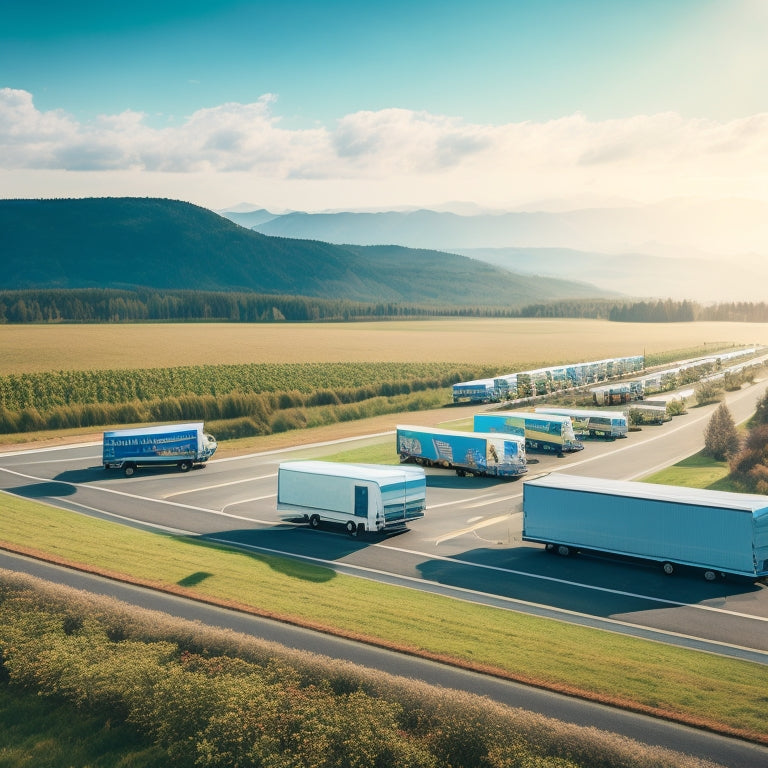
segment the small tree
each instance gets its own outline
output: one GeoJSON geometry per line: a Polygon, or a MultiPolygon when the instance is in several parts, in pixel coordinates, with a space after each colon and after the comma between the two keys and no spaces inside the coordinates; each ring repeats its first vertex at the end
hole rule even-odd
{"type": "Polygon", "coordinates": [[[695,388],[695,395],[697,403],[700,406],[719,401],[721,398],[723,390],[722,386],[713,381],[701,381],[695,388]]]}
{"type": "Polygon", "coordinates": [[[740,441],[732,415],[725,404],[721,403],[713,414],[706,428],[704,437],[705,443],[704,452],[718,461],[722,461],[736,453],[739,449],[740,441]]]}
{"type": "Polygon", "coordinates": [[[757,403],[755,412],[750,422],[751,427],[768,423],[768,388],[766,391],[757,403]]]}
{"type": "Polygon", "coordinates": [[[768,494],[768,424],[759,424],[751,429],[740,452],[730,458],[730,477],[742,492],[768,494]]]}

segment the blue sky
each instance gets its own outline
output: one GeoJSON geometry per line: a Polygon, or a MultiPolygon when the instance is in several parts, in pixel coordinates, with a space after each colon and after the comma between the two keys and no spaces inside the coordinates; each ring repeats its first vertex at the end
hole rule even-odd
{"type": "Polygon", "coordinates": [[[583,0],[372,2],[223,2],[140,0],[127,4],[4,0],[0,25],[0,197],[28,197],[132,194],[177,197],[216,208],[247,200],[272,208],[324,208],[437,204],[449,200],[469,200],[488,207],[508,207],[555,199],[574,206],[610,199],[652,200],[671,195],[768,197],[765,177],[757,171],[766,159],[768,3],[759,0],[583,0]]]}

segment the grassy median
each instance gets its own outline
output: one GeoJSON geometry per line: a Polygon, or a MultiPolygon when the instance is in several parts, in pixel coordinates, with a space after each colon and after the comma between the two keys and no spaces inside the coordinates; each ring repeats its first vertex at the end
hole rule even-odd
{"type": "Polygon", "coordinates": [[[3,494],[0,545],[167,591],[233,607],[526,682],[768,743],[768,725],[765,720],[767,667],[461,601],[337,574],[331,569],[284,558],[248,553],[197,539],[144,532],[3,494]]]}

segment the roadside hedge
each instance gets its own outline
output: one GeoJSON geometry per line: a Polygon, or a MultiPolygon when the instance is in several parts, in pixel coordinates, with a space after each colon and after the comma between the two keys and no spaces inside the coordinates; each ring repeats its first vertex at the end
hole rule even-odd
{"type": "Polygon", "coordinates": [[[708,763],[662,749],[645,747],[623,737],[562,723],[457,691],[433,687],[222,630],[218,630],[0,570],[0,684],[21,687],[88,712],[94,712],[137,727],[167,752],[169,766],[201,766],[212,768],[471,768],[703,768],[708,763]]]}

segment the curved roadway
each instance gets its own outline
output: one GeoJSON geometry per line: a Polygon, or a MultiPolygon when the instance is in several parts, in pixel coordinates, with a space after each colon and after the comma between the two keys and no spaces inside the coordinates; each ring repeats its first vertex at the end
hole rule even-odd
{"type": "MultiPolygon", "coordinates": [[[[428,471],[428,513],[403,534],[382,540],[374,537],[351,539],[330,527],[317,532],[282,522],[275,511],[277,465],[287,458],[318,458],[340,450],[336,443],[213,461],[205,470],[182,475],[176,471],[148,470],[128,479],[100,468],[100,444],[0,454],[0,487],[8,492],[148,529],[172,529],[252,548],[312,559],[350,574],[454,594],[470,599],[681,644],[768,664],[768,588],[732,580],[708,584],[695,572],[668,577],[655,569],[632,563],[585,557],[561,558],[544,555],[540,546],[520,542],[522,483],[459,477],[441,470],[428,471]]],[[[702,448],[704,430],[715,406],[696,408],[660,427],[647,427],[623,440],[587,442],[584,451],[564,458],[530,455],[529,475],[554,470],[617,479],[635,479],[682,459],[702,448]]],[[[736,422],[749,418],[765,387],[757,385],[728,395],[727,402],[736,422]]],[[[588,714],[567,716],[562,719],[595,725],[592,705],[577,702],[576,709],[588,714]]],[[[652,721],[633,726],[637,738],[671,726],[652,721]]],[[[394,672],[417,661],[397,656],[379,664],[394,672]]],[[[745,744],[747,750],[757,749],[762,762],[722,761],[724,765],[768,765],[768,752],[745,744]]],[[[441,683],[471,690],[468,673],[450,671],[457,683],[441,683]]],[[[479,685],[509,690],[507,684],[482,679],[479,685]]],[[[394,436],[386,433],[367,440],[391,442],[394,457],[394,436]]],[[[20,559],[3,557],[8,566],[22,570],[20,559]]],[[[680,748],[679,733],[663,744],[680,748]]],[[[697,754],[715,758],[705,745],[697,754]]],[[[633,720],[635,716],[616,712],[615,717],[633,720]]],[[[535,694],[522,688],[526,702],[535,694]]],[[[446,421],[454,413],[446,408],[446,421]]]]}

